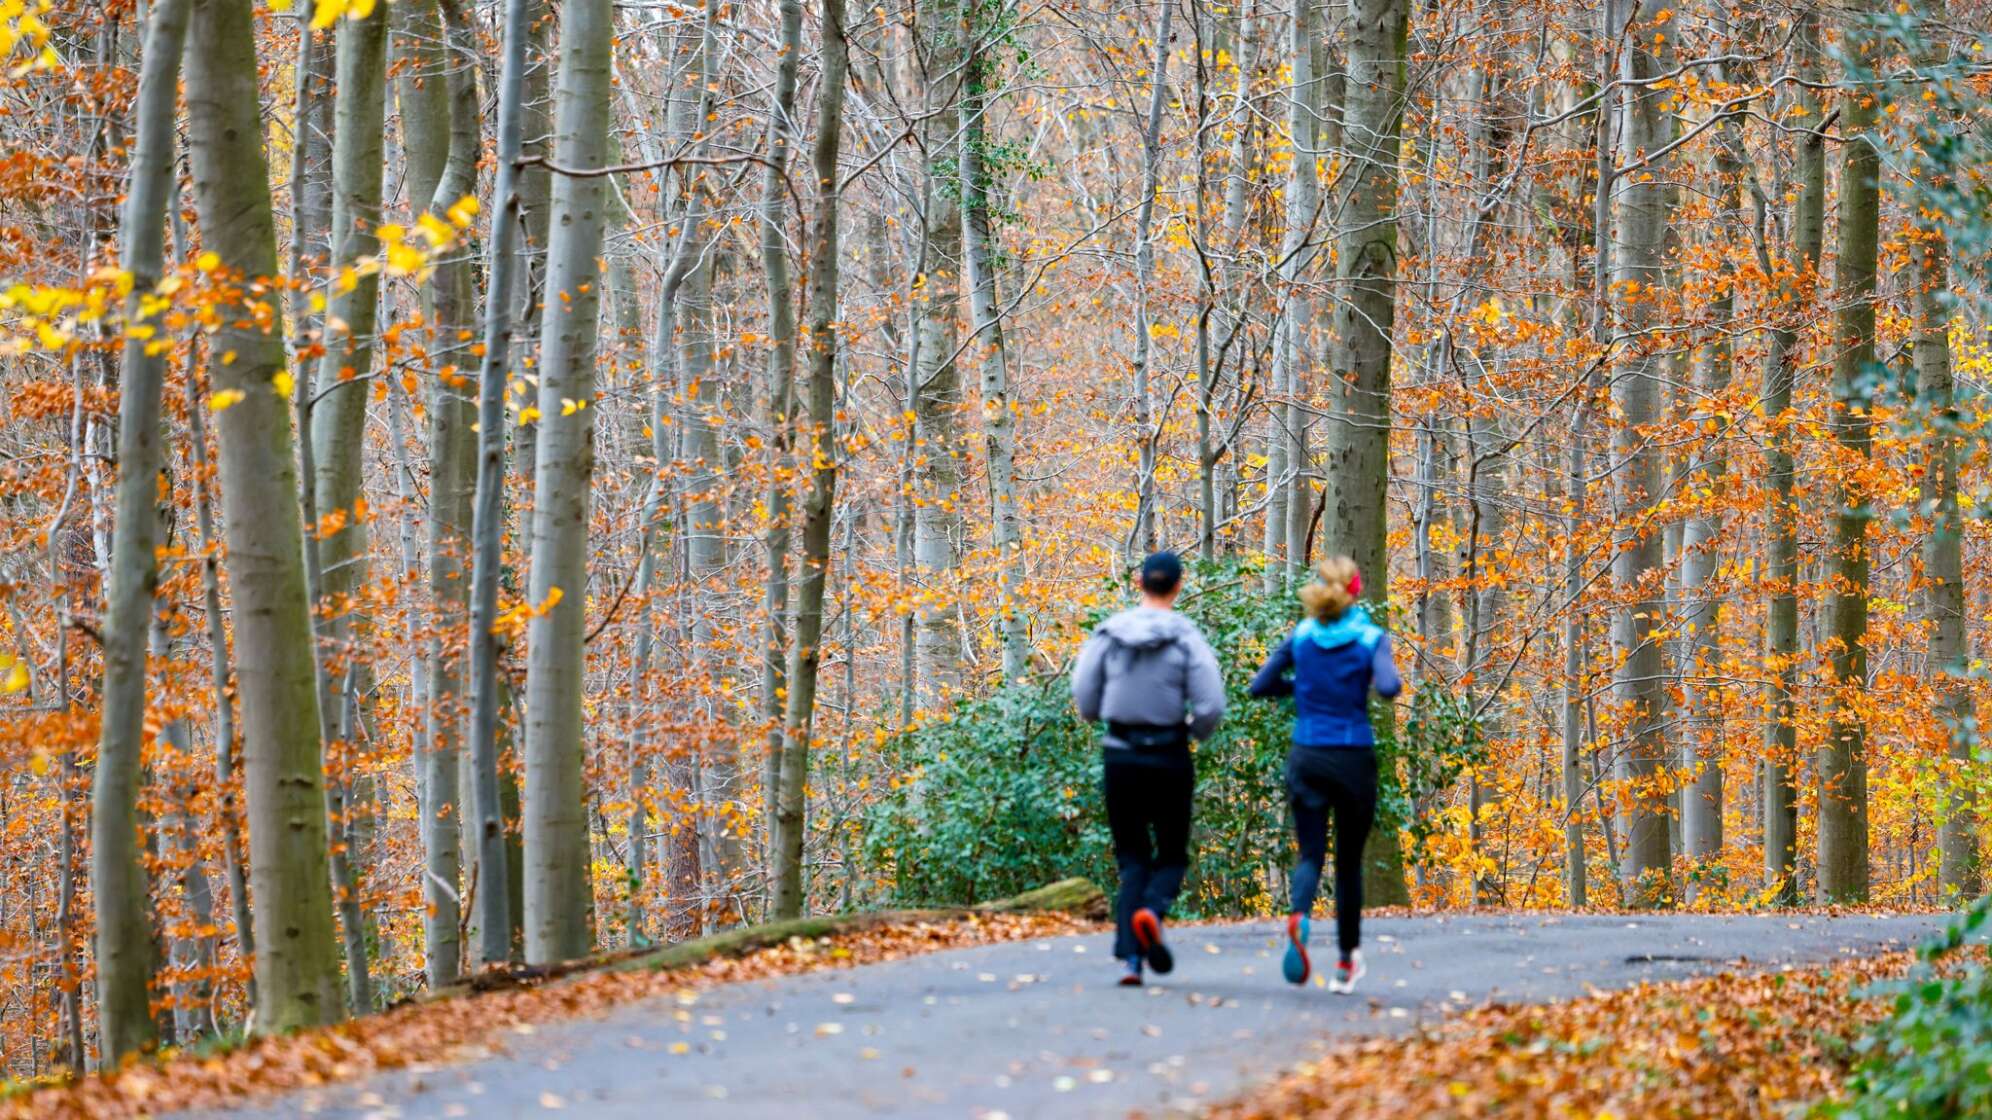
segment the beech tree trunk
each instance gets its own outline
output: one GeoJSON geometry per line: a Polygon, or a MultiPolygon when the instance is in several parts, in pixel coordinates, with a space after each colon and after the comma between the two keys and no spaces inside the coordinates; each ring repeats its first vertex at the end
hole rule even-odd
{"type": "MultiPolygon", "coordinates": [[[[333,928],[317,695],[291,429],[275,380],[286,364],[282,340],[242,316],[224,316],[209,353],[236,357],[212,365],[214,395],[241,394],[216,416],[241,703],[256,927],[263,931],[255,960],[259,997],[254,1029],[266,1035],[335,1021],[342,1016],[338,951],[333,928]]],[[[275,237],[263,148],[251,0],[194,0],[188,43],[186,86],[191,163],[203,244],[238,283],[277,276],[275,237]]]]}
{"type": "MultiPolygon", "coordinates": [[[[1646,523],[1646,514],[1661,497],[1663,457],[1641,429],[1656,420],[1667,363],[1646,331],[1662,320],[1658,297],[1666,280],[1665,243],[1673,206],[1673,187],[1655,167],[1625,175],[1617,184],[1613,278],[1622,330],[1630,339],[1611,389],[1617,417],[1612,443],[1619,478],[1618,511],[1630,537],[1620,545],[1613,561],[1614,580],[1624,600],[1614,616],[1615,640],[1623,662],[1615,680],[1617,699],[1629,709],[1622,768],[1635,786],[1628,809],[1623,874],[1627,901],[1637,907],[1671,903],[1671,850],[1666,795],[1658,789],[1668,767],[1663,723],[1666,698],[1662,644],[1655,634],[1663,622],[1663,580],[1650,576],[1662,567],[1663,540],[1646,523]]],[[[1624,13],[1633,24],[1614,28],[1626,37],[1621,78],[1646,84],[1673,65],[1674,21],[1635,8],[1624,13]]],[[[1628,161],[1646,158],[1672,139],[1671,116],[1663,104],[1669,95],[1649,84],[1630,87],[1623,96],[1624,151],[1628,161]]]]}
{"type": "MultiPolygon", "coordinates": [[[[1399,157],[1407,20],[1406,0],[1353,0],[1349,3],[1343,134],[1351,165],[1342,172],[1345,193],[1337,206],[1340,235],[1332,360],[1338,400],[1327,428],[1328,481],[1323,552],[1348,554],[1363,572],[1363,595],[1378,607],[1388,603],[1387,533],[1391,400],[1390,367],[1395,323],[1399,157]]],[[[1365,861],[1366,901],[1378,906],[1408,902],[1398,831],[1402,821],[1380,818],[1365,861]]]]}
{"type": "Polygon", "coordinates": [[[962,391],[958,361],[963,228],[959,196],[959,166],[954,154],[960,121],[963,51],[952,20],[943,19],[945,5],[929,0],[920,11],[925,24],[916,45],[923,78],[926,156],[923,168],[921,274],[916,284],[911,347],[917,356],[910,371],[914,437],[914,559],[924,596],[916,612],[914,698],[921,707],[935,707],[960,689],[963,653],[956,584],[962,542],[966,529],[966,496],[961,492],[966,453],[961,434],[962,391]]]}
{"type": "Polygon", "coordinates": [[[609,148],[613,6],[609,0],[566,0],[561,9],[561,48],[556,117],[555,176],[540,365],[530,590],[535,613],[529,625],[525,737],[526,960],[535,965],[582,957],[591,947],[592,896],[583,768],[583,676],[590,492],[594,463],[594,380],[601,282],[597,265],[611,203],[604,174],[609,148]]]}
{"type": "MultiPolygon", "coordinates": [[[[476,463],[475,406],[465,392],[471,380],[459,371],[470,364],[469,347],[457,340],[470,335],[474,314],[474,284],[467,247],[452,247],[436,264],[429,301],[435,323],[431,356],[442,360],[429,396],[429,586],[435,633],[426,652],[428,710],[423,770],[424,878],[426,969],[432,989],[452,982],[461,974],[462,755],[465,726],[459,706],[466,691],[462,645],[446,636],[463,634],[468,623],[467,559],[470,555],[476,463]]],[[[447,160],[424,208],[438,217],[474,191],[482,143],[474,33],[457,0],[442,0],[451,50],[438,60],[445,69],[429,79],[446,86],[449,129],[447,160]]]]}
{"type": "MultiPolygon", "coordinates": [[[[1691,466],[1683,487],[1707,504],[1684,524],[1681,548],[1682,619],[1686,630],[1683,690],[1686,695],[1686,721],[1682,766],[1692,782],[1682,790],[1682,832],[1686,856],[1705,869],[1714,866],[1724,847],[1725,786],[1723,769],[1725,736],[1720,637],[1723,602],[1711,585],[1716,578],[1725,518],[1717,502],[1726,497],[1727,444],[1711,441],[1698,473],[1691,466]]],[[[1704,402],[1719,402],[1727,396],[1733,375],[1734,355],[1730,339],[1733,326],[1735,272],[1727,269],[1724,284],[1711,303],[1712,334],[1693,357],[1693,396],[1704,402]]],[[[1733,116],[1722,124],[1723,136],[1711,163],[1721,212],[1717,232],[1733,235],[1740,202],[1738,183],[1742,170],[1734,155],[1737,123],[1733,116]]],[[[1700,891],[1698,876],[1686,884],[1686,898],[1692,902],[1700,891]]],[[[1697,409],[1702,419],[1720,424],[1726,421],[1697,409]]]]}
{"type": "Polygon", "coordinates": [[[1150,76],[1150,94],[1147,118],[1142,131],[1143,172],[1142,197],[1138,210],[1135,237],[1136,304],[1133,373],[1135,437],[1137,445],[1136,516],[1126,552],[1129,565],[1160,546],[1157,534],[1156,443],[1161,433],[1156,430],[1151,369],[1153,348],[1150,286],[1154,270],[1154,211],[1161,170],[1161,133],[1175,0],[1158,0],[1161,11],[1150,76]]]}
{"type": "MultiPolygon", "coordinates": [[[[221,831],[225,873],[238,953],[246,959],[255,960],[256,939],[244,856],[242,806],[237,794],[241,780],[234,708],[233,678],[220,591],[220,551],[206,481],[210,473],[205,420],[206,404],[199,391],[199,378],[190,371],[186,381],[188,440],[193,471],[193,504],[201,558],[202,613],[209,654],[210,683],[217,698],[214,715],[215,779],[218,790],[217,824],[221,831]]],[[[259,995],[253,970],[248,985],[251,1006],[259,1006],[259,995]]],[[[176,255],[186,256],[180,245],[185,235],[176,220],[176,255]]]]}
{"type": "Polygon", "coordinates": [[[992,526],[992,542],[999,555],[999,633],[1004,681],[1019,680],[1029,668],[1028,622],[1021,599],[1024,565],[1016,476],[1017,418],[1011,395],[1009,364],[997,291],[989,199],[990,179],[986,166],[987,120],[995,68],[987,23],[993,16],[981,0],[964,4],[961,37],[969,53],[965,61],[959,162],[964,224],[964,255],[970,292],[973,344],[980,349],[982,414],[992,526]]]}
{"type": "Polygon", "coordinates": [[[1970,654],[1963,555],[1964,523],[1959,502],[1960,434],[1949,339],[1952,305],[1949,295],[1948,243],[1942,229],[1925,224],[1918,259],[1916,369],[1918,410],[1929,430],[1924,451],[1924,489],[1921,502],[1930,526],[1923,545],[1924,611],[1931,624],[1928,646],[1929,667],[1940,699],[1938,713],[1944,724],[1950,767],[1949,796],[1940,833],[1940,886],[1948,901],[1975,899],[1982,891],[1979,815],[1970,772],[1974,737],[1972,701],[1966,683],[1970,654]]]}
{"type": "Polygon", "coordinates": [[[158,1037],[149,1004],[153,958],[153,934],[137,805],[141,775],[148,652],[158,578],[158,479],[164,463],[161,423],[162,389],[170,344],[144,316],[143,305],[162,279],[167,209],[177,193],[174,165],[179,74],[189,15],[189,0],[156,0],[149,15],[138,94],[131,111],[136,135],[124,216],[122,266],[131,281],[119,387],[119,428],[116,526],[104,620],[104,670],[102,725],[93,787],[91,877],[96,904],[97,1008],[102,1066],[114,1070],[125,1056],[149,1048],[158,1037]]]}
{"type": "MultiPolygon", "coordinates": [[[[1576,543],[1589,504],[1590,430],[1601,391],[1599,362],[1586,372],[1574,407],[1565,460],[1567,540],[1565,544],[1561,760],[1565,821],[1565,896],[1572,907],[1584,906],[1588,900],[1588,866],[1581,796],[1599,769],[1595,741],[1587,753],[1585,731],[1589,692],[1586,674],[1589,636],[1582,604],[1587,583],[1586,556],[1576,543]],[[1585,773],[1588,752],[1591,773],[1585,773]]],[[[1605,49],[1600,52],[1599,101],[1594,114],[1594,177],[1591,187],[1591,270],[1585,278],[1582,232],[1569,239],[1572,288],[1590,287],[1589,329],[1593,342],[1604,347],[1609,331],[1607,294],[1613,255],[1611,211],[1619,117],[1612,83],[1619,69],[1619,0],[1608,0],[1599,16],[1605,49]]],[[[1612,864],[1617,862],[1611,821],[1600,820],[1612,864]]],[[[1580,199],[1585,194],[1581,178],[1573,190],[1580,199]]]]}
{"type": "MultiPolygon", "coordinates": [[[[1815,777],[1818,812],[1818,892],[1821,903],[1867,902],[1869,894],[1866,726],[1857,704],[1868,683],[1867,635],[1870,556],[1867,531],[1870,518],[1867,487],[1857,476],[1870,459],[1872,438],[1866,384],[1876,357],[1875,300],[1880,200],[1875,99],[1868,90],[1856,87],[1841,105],[1841,158],[1833,324],[1832,433],[1840,451],[1835,469],[1835,506],[1826,646],[1832,691],[1826,743],[1819,748],[1815,777]]],[[[1872,42],[1862,35],[1849,46],[1872,42]]]]}
{"type": "MultiPolygon", "coordinates": [[[[1792,238],[1786,272],[1791,277],[1779,291],[1780,314],[1772,330],[1764,368],[1764,415],[1771,424],[1764,460],[1769,489],[1767,581],[1769,593],[1765,639],[1769,721],[1766,731],[1763,776],[1763,850],[1766,881],[1781,904],[1794,905],[1799,901],[1796,864],[1798,855],[1797,716],[1795,699],[1800,654],[1798,601],[1799,549],[1795,487],[1796,438],[1791,407],[1798,370],[1797,350],[1801,329],[1811,318],[1823,248],[1825,187],[1824,137],[1818,130],[1820,103],[1812,84],[1818,79],[1819,31],[1817,9],[1808,5],[1797,14],[1793,45],[1803,81],[1797,86],[1798,119],[1811,123],[1797,142],[1796,197],[1791,220],[1792,238]]],[[[1760,264],[1771,265],[1768,246],[1759,241],[1760,264]]],[[[1767,199],[1756,204],[1767,210],[1767,199]]]]}
{"type": "Polygon", "coordinates": [[[772,895],[775,872],[788,671],[789,552],[791,543],[789,485],[784,475],[793,467],[792,453],[796,324],[785,232],[786,175],[797,131],[794,118],[800,54],[802,11],[800,0],[780,0],[781,44],[768,131],[769,161],[763,179],[760,206],[760,251],[769,308],[770,342],[767,370],[767,403],[773,471],[767,491],[768,516],[763,538],[768,564],[763,603],[766,630],[762,644],[761,707],[767,730],[763,776],[764,816],[768,835],[765,860],[772,895]]]}
{"type": "Polygon", "coordinates": [[[806,883],[803,876],[810,739],[813,731],[837,475],[841,458],[836,425],[837,316],[839,287],[839,162],[848,61],[843,0],[822,0],[821,82],[812,163],[816,192],[811,224],[809,298],[809,369],[805,392],[812,463],[810,488],[803,506],[801,558],[779,780],[772,909],[777,919],[799,917],[806,907],[806,883]]]}
{"type": "MultiPolygon", "coordinates": [[[[367,582],[368,532],[357,505],[361,495],[363,438],[379,302],[379,273],[369,271],[344,293],[336,283],[329,298],[325,350],[313,388],[319,398],[310,406],[315,514],[343,516],[345,526],[317,541],[320,607],[329,611],[320,648],[321,721],[326,742],[341,741],[349,759],[357,753],[357,683],[366,669],[356,661],[349,604],[355,591],[367,582]]],[[[333,150],[334,193],[331,238],[334,266],[345,267],[377,253],[383,183],[387,18],[347,19],[338,21],[333,150]]],[[[344,836],[352,806],[345,792],[351,779],[342,776],[328,785],[334,835],[332,861],[352,1009],[357,1013],[370,1009],[372,999],[359,874],[344,836]]]]}
{"type": "Polygon", "coordinates": [[[506,422],[504,401],[515,321],[510,297],[520,272],[521,176],[522,135],[532,0],[506,0],[497,108],[497,166],[491,229],[488,242],[484,350],[479,376],[477,466],[472,523],[472,566],[470,596],[470,787],[469,808],[472,860],[480,883],[475,886],[472,931],[479,961],[488,965],[507,961],[513,949],[511,930],[521,922],[512,905],[511,880],[525,877],[513,864],[505,826],[505,791],[499,775],[501,694],[506,694],[497,670],[502,641],[493,629],[498,616],[498,586],[503,561],[506,422]]]}
{"type": "MultiPolygon", "coordinates": [[[[1973,900],[1984,891],[1979,808],[1973,781],[1974,712],[1968,681],[1971,651],[1964,566],[1964,522],[1958,494],[1963,443],[1950,348],[1950,323],[1957,310],[1950,289],[1949,242],[1942,225],[1926,219],[1916,224],[1922,241],[1916,248],[1916,410],[1925,428],[1924,473],[1920,507],[1930,526],[1923,544],[1923,611],[1930,624],[1927,655],[1946,737],[1948,799],[1939,833],[1939,888],[1947,905],[1973,900]]],[[[1943,28],[1938,23],[1948,5],[1939,0],[1920,5],[1926,51],[1940,58],[1943,28]]]]}
{"type": "Polygon", "coordinates": [[[1285,238],[1281,248],[1279,311],[1273,357],[1273,383],[1279,398],[1269,409],[1268,502],[1264,535],[1267,563],[1263,582],[1268,593],[1280,592],[1300,578],[1306,566],[1306,527],[1311,510],[1307,473],[1309,415],[1304,402],[1308,379],[1304,369],[1310,362],[1305,333],[1313,317],[1313,302],[1306,290],[1313,276],[1321,213],[1319,186],[1321,84],[1314,71],[1318,0],[1300,0],[1295,6],[1289,46],[1291,83],[1288,100],[1288,126],[1295,153],[1286,193],[1285,238]]]}

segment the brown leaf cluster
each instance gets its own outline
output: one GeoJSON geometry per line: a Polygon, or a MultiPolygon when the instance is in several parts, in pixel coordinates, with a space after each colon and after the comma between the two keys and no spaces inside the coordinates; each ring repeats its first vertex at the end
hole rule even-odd
{"type": "Polygon", "coordinates": [[[1209,1120],[1287,1120],[1298,1117],[1334,1117],[1340,1120],[1507,1117],[1601,1120],[1636,1117],[1769,1117],[1787,1115],[1794,1105],[1833,1096],[1847,1071],[1847,1041],[1887,1010],[1887,1001],[1860,997],[1862,985],[1903,974],[1913,956],[1895,954],[1769,974],[1731,972],[1689,981],[1645,984],[1553,1005],[1490,1005],[1409,1037],[1353,1043],[1300,1067],[1275,1085],[1211,1109],[1209,1120]]]}
{"type": "Polygon", "coordinates": [[[718,985],[862,965],[948,949],[1072,933],[1095,928],[1080,919],[1057,913],[969,914],[868,927],[823,938],[799,938],[746,954],[673,970],[592,971],[549,982],[478,995],[405,1004],[376,1015],[286,1037],[256,1040],[236,1050],[209,1058],[181,1055],[0,1102],[3,1120],[95,1120],[215,1106],[249,1097],[349,1080],[415,1063],[465,1058],[497,1046],[501,1035],[518,1027],[599,1013],[633,1001],[675,995],[718,985]]]}

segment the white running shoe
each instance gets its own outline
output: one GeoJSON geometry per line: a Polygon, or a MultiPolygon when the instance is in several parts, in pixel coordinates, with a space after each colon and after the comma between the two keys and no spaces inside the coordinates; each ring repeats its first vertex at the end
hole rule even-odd
{"type": "Polygon", "coordinates": [[[1331,993],[1342,994],[1352,994],[1356,984],[1367,972],[1359,950],[1354,950],[1344,959],[1339,962],[1332,971],[1328,983],[1328,988],[1331,993]]]}

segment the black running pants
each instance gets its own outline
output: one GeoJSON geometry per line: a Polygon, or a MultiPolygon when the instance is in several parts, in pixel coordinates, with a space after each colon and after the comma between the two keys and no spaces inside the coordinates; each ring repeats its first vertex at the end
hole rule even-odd
{"type": "Polygon", "coordinates": [[[1310,914],[1317,896],[1325,858],[1330,817],[1335,830],[1334,891],[1339,949],[1344,956],[1359,946],[1362,899],[1362,854],[1375,817],[1377,792],[1377,761],[1370,747],[1322,747],[1294,745],[1287,764],[1287,780],[1299,854],[1290,882],[1292,912],[1310,914]]]}
{"type": "Polygon", "coordinates": [[[1104,796],[1120,881],[1116,909],[1115,957],[1123,960],[1140,952],[1131,925],[1133,913],[1143,908],[1152,909],[1158,918],[1165,918],[1179,893],[1187,868],[1195,771],[1187,748],[1142,752],[1109,747],[1104,768],[1104,796]]]}

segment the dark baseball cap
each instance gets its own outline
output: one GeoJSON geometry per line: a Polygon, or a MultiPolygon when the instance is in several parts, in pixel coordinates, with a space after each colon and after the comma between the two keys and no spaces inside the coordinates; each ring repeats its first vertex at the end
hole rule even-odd
{"type": "Polygon", "coordinates": [[[1140,567],[1139,581],[1142,588],[1151,594],[1166,595],[1175,590],[1181,582],[1183,571],[1181,560],[1174,552],[1163,550],[1147,556],[1140,567]]]}

